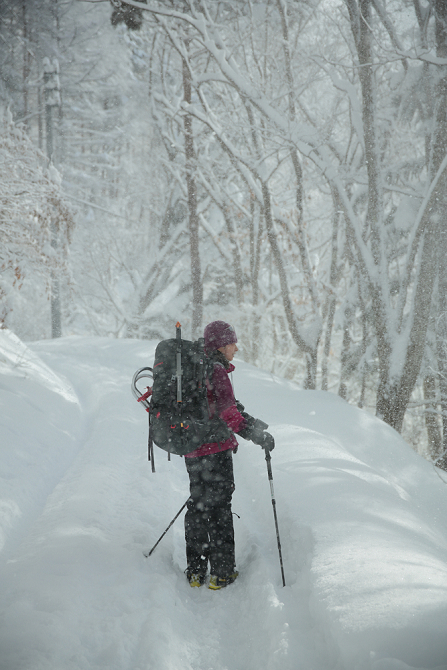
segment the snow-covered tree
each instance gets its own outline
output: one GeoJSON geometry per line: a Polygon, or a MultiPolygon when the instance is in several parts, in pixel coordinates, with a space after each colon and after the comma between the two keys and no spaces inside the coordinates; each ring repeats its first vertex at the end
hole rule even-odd
{"type": "MultiPolygon", "coordinates": [[[[148,10],[165,28],[181,54],[183,45],[173,29],[183,21],[191,48],[201,48],[209,59],[206,83],[193,73],[192,80],[201,96],[182,110],[195,116],[215,132],[223,149],[248,170],[254,193],[259,192],[267,216],[266,223],[283,299],[283,304],[292,336],[303,352],[310,341],[290,306],[292,294],[277,239],[278,215],[270,217],[269,206],[273,195],[267,189],[272,152],[264,141],[275,142],[277,147],[289,147],[290,160],[300,188],[299,163],[292,156],[312,166],[321,195],[327,188],[344,220],[350,263],[355,266],[363,300],[359,304],[368,312],[377,347],[378,373],[377,413],[400,431],[405,411],[419,375],[423,357],[436,270],[435,257],[439,228],[435,209],[444,180],[444,162],[435,160],[428,174],[416,116],[403,118],[399,102],[427,61],[437,65],[432,43],[424,53],[401,16],[406,9],[393,6],[387,9],[372,0],[356,0],[313,6],[321,22],[308,26],[305,36],[296,29],[300,19],[285,0],[277,3],[285,55],[281,60],[275,52],[276,81],[289,83],[288,87],[265,88],[261,82],[267,61],[256,60],[239,38],[245,24],[253,28],[249,7],[216,5],[203,1],[170,7],[164,3],[150,2],[147,7],[129,0],[128,4],[148,10]],[[220,87],[228,95],[237,94],[249,109],[255,125],[245,124],[247,136],[252,128],[264,139],[255,172],[239,143],[232,143],[222,109],[207,105],[206,87],[213,89],[215,102],[220,87]],[[302,78],[303,62],[310,68],[312,62],[318,66],[318,78],[307,85],[302,78]],[[289,44],[301,45],[300,58],[290,59],[289,44]],[[324,28],[327,40],[309,42],[324,28]],[[404,230],[402,226],[403,208],[407,213],[404,230]],[[315,98],[323,104],[315,107],[315,98]],[[295,91],[289,91],[293,80],[295,91]]],[[[306,273],[306,254],[300,251],[301,267],[308,283],[310,304],[316,305],[322,300],[316,289],[313,294],[314,273],[306,273]]],[[[256,15],[263,14],[262,29],[270,25],[271,5],[257,2],[256,15]]],[[[318,344],[321,319],[313,306],[312,335],[318,344]]],[[[293,222],[299,250],[302,221],[293,222]]],[[[279,149],[277,171],[284,160],[279,149]]],[[[257,39],[251,34],[251,45],[257,39]]]]}
{"type": "Polygon", "coordinates": [[[59,174],[53,166],[47,167],[47,159],[33,144],[22,127],[15,125],[10,117],[2,124],[0,136],[0,323],[2,327],[14,323],[14,306],[20,298],[19,292],[22,288],[32,294],[34,302],[42,306],[41,299],[48,300],[51,292],[51,273],[62,273],[65,264],[67,244],[73,225],[71,209],[61,194],[59,174]],[[61,245],[56,249],[53,243],[56,231],[61,245]]]}

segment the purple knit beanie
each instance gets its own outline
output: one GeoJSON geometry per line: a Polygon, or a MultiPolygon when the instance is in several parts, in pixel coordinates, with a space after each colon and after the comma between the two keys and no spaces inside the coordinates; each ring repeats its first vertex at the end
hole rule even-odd
{"type": "Polygon", "coordinates": [[[223,321],[218,320],[210,323],[206,326],[204,331],[205,349],[208,353],[230,344],[237,343],[237,337],[234,327],[223,321]]]}

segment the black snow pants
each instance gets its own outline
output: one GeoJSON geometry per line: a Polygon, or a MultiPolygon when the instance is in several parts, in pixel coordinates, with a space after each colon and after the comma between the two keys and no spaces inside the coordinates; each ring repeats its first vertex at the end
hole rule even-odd
{"type": "Polygon", "coordinates": [[[231,507],[231,500],[234,488],[232,449],[205,456],[185,458],[186,467],[190,478],[190,496],[185,517],[185,528],[186,550],[188,571],[206,574],[209,560],[211,574],[220,577],[226,577],[235,572],[235,555],[233,521],[231,507]]]}

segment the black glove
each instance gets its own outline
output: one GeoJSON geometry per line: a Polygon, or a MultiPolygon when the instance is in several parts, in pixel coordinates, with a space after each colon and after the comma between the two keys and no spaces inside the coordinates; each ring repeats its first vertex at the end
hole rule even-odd
{"type": "Polygon", "coordinates": [[[272,451],[275,447],[275,442],[273,437],[270,433],[266,432],[264,432],[264,439],[263,444],[260,446],[267,451],[272,451]]]}
{"type": "Polygon", "coordinates": [[[245,427],[238,431],[238,435],[242,437],[247,440],[252,440],[252,436],[255,431],[261,431],[267,429],[268,425],[258,419],[256,419],[244,411],[245,409],[243,405],[236,399],[236,407],[239,412],[245,420],[245,427]]]}
{"type": "Polygon", "coordinates": [[[236,406],[241,415],[246,419],[246,427],[239,431],[238,434],[245,439],[250,440],[256,444],[269,451],[273,450],[275,444],[273,436],[265,431],[268,427],[268,424],[264,423],[260,419],[256,419],[244,411],[244,407],[240,402],[236,400],[236,406]]]}
{"type": "Polygon", "coordinates": [[[245,428],[242,428],[242,430],[238,431],[238,435],[244,438],[244,440],[250,440],[256,444],[257,444],[255,437],[261,435],[268,426],[268,425],[259,419],[255,419],[251,416],[242,411],[241,413],[244,418],[246,423],[245,428]]]}
{"type": "Polygon", "coordinates": [[[275,442],[273,436],[269,433],[264,430],[259,429],[260,428],[255,425],[251,438],[252,441],[260,446],[264,449],[268,451],[272,451],[275,446],[275,442]]]}

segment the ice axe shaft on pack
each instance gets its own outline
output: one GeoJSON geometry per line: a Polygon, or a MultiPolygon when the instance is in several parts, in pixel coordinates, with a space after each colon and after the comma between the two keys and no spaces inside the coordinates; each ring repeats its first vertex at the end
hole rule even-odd
{"type": "Polygon", "coordinates": [[[176,340],[177,344],[176,359],[176,366],[177,388],[177,403],[182,403],[182,372],[181,349],[181,343],[182,345],[181,336],[181,324],[177,321],[176,328],[176,340]]]}
{"type": "Polygon", "coordinates": [[[283,563],[281,545],[279,533],[279,529],[276,508],[276,503],[273,485],[273,478],[271,464],[271,460],[270,451],[265,447],[265,458],[267,465],[268,477],[270,485],[271,494],[273,511],[276,531],[277,541],[279,556],[281,572],[283,586],[286,586],[285,579],[283,563]]]}
{"type": "Polygon", "coordinates": [[[189,500],[189,497],[172,520],[166,529],[160,537],[152,548],[152,549],[143,552],[146,558],[150,557],[153,552],[163,538],[174,523],[186,506],[189,500]]]}

